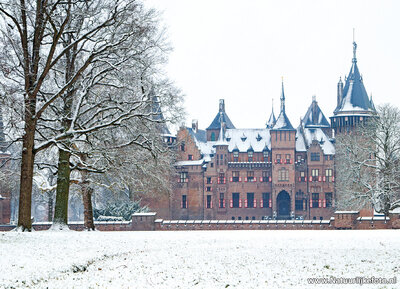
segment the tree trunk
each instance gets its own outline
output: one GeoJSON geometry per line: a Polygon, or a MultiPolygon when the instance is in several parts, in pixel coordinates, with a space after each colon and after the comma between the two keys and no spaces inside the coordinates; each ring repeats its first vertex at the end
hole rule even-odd
{"type": "Polygon", "coordinates": [[[60,150],[59,151],[58,172],[56,194],[56,198],[54,214],[54,219],[53,223],[59,225],[63,225],[67,226],[68,222],[68,201],[69,197],[70,177],[70,151],[60,150]]]}
{"type": "Polygon", "coordinates": [[[34,127],[33,121],[29,121],[33,123],[26,123],[25,134],[23,138],[23,144],[21,166],[20,189],[19,203],[18,222],[18,226],[24,231],[31,231],[32,227],[31,213],[32,193],[33,178],[34,162],[34,153],[33,151],[35,130],[31,128],[34,127]]]}
{"type": "Polygon", "coordinates": [[[90,185],[86,182],[85,181],[82,187],[83,198],[84,212],[84,229],[90,231],[95,229],[93,217],[92,201],[92,197],[93,189],[88,186],[90,185]]]}

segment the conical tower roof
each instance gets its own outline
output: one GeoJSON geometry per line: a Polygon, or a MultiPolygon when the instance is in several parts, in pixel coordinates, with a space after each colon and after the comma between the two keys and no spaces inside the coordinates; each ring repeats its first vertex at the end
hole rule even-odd
{"type": "Polygon", "coordinates": [[[330,125],[319,106],[317,101],[315,97],[313,97],[313,100],[306,113],[302,121],[305,127],[330,127],[330,125]]]}
{"type": "Polygon", "coordinates": [[[282,84],[281,103],[281,108],[280,113],[272,129],[277,130],[294,130],[294,129],[289,120],[286,114],[285,109],[285,98],[283,81],[282,80],[282,84]]]}
{"type": "Polygon", "coordinates": [[[220,99],[219,104],[219,111],[210,125],[207,129],[207,130],[214,129],[220,129],[221,127],[221,123],[224,123],[225,125],[225,129],[234,129],[235,127],[229,118],[225,111],[225,106],[224,99],[220,99]]]}

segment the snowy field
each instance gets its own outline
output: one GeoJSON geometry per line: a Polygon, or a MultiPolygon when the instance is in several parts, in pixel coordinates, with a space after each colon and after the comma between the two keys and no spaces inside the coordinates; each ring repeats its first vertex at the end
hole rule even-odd
{"type": "Polygon", "coordinates": [[[169,232],[49,232],[20,233],[8,232],[0,233],[0,288],[7,288],[400,288],[400,230],[373,230],[371,231],[191,231],[169,232]],[[397,278],[397,285],[309,285],[307,278],[332,276],[337,277],[374,277],[397,278]]]}

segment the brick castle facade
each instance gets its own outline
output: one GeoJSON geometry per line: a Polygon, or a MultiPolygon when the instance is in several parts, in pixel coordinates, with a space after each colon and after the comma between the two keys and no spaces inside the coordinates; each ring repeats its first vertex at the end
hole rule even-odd
{"type": "Polygon", "coordinates": [[[356,46],[354,42],[354,55],[350,72],[343,83],[339,80],[337,95],[337,106],[329,123],[314,98],[297,128],[293,127],[286,114],[283,82],[279,117],[275,118],[273,110],[265,128],[257,129],[236,129],[226,112],[224,100],[220,99],[218,112],[211,124],[204,130],[199,129],[197,121],[193,121],[192,127],[181,127],[177,134],[177,161],[175,165],[178,172],[178,177],[169,203],[170,213],[168,217],[181,220],[198,219],[211,220],[215,219],[250,220],[273,219],[312,219],[316,220],[329,219],[335,211],[335,136],[356,129],[357,125],[365,121],[375,113],[373,101],[369,99],[357,66],[356,46]]]}

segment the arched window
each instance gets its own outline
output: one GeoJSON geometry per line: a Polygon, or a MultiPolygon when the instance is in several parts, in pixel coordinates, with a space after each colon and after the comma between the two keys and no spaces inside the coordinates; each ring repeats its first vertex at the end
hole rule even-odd
{"type": "Polygon", "coordinates": [[[215,134],[213,131],[211,134],[211,141],[215,141],[215,134]]]}

